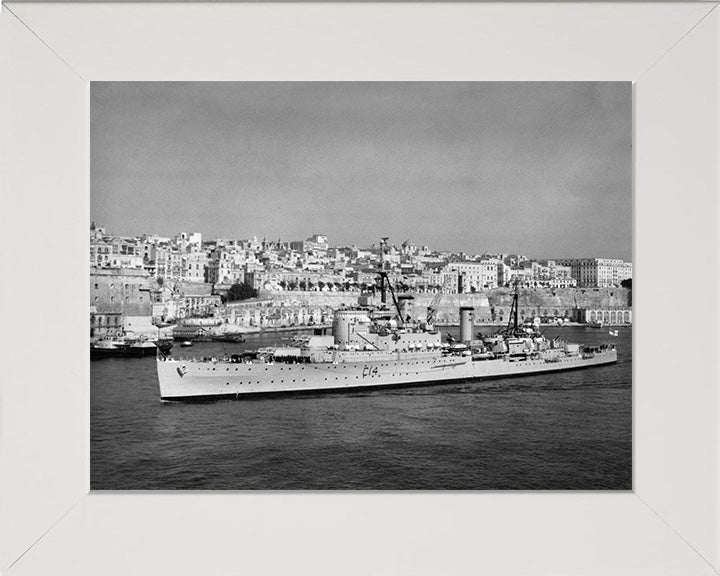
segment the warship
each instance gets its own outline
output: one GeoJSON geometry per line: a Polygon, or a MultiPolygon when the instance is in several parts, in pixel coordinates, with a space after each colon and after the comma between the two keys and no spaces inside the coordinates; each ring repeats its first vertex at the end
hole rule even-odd
{"type": "Polygon", "coordinates": [[[185,401],[230,398],[238,399],[254,395],[302,393],[435,385],[597,367],[617,362],[617,353],[614,344],[586,345],[571,343],[559,338],[548,339],[541,333],[539,323],[521,324],[518,318],[518,288],[516,284],[508,325],[491,335],[474,334],[474,308],[460,307],[460,339],[444,339],[435,322],[437,311],[431,302],[424,320],[414,320],[408,312],[412,296],[395,292],[381,258],[381,267],[378,273],[381,302],[374,304],[371,297],[361,295],[357,306],[338,308],[334,313],[331,335],[319,330],[314,334],[299,334],[286,345],[259,349],[221,358],[176,359],[158,350],[157,367],[161,401],[185,401]],[[387,291],[392,296],[392,306],[387,301],[387,291]]]}

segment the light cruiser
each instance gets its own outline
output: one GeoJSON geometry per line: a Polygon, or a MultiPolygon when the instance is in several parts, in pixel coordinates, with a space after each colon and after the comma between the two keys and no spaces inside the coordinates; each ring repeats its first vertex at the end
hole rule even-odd
{"type": "Polygon", "coordinates": [[[434,309],[428,308],[428,320],[421,322],[412,321],[403,308],[411,297],[396,296],[387,280],[387,274],[381,270],[380,277],[383,303],[387,282],[395,307],[360,305],[335,311],[331,335],[317,334],[296,337],[289,346],[267,348],[226,358],[211,358],[200,361],[175,359],[158,354],[157,367],[161,400],[196,400],[212,398],[239,398],[247,395],[367,389],[390,387],[431,385],[490,378],[507,377],[600,366],[616,362],[617,354],[614,345],[585,346],[543,337],[537,325],[518,325],[518,295],[516,289],[508,327],[493,335],[473,337],[473,308],[460,308],[460,340],[452,343],[443,343],[441,334],[433,325],[434,309]]]}

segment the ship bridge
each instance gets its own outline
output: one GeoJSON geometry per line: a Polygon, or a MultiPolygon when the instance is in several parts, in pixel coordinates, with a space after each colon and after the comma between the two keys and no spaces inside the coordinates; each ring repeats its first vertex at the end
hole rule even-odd
{"type": "Polygon", "coordinates": [[[375,311],[364,308],[348,308],[335,311],[333,326],[333,344],[339,349],[389,351],[407,352],[439,349],[441,344],[441,336],[437,331],[430,332],[419,328],[413,324],[405,327],[400,327],[389,311],[375,311]]]}

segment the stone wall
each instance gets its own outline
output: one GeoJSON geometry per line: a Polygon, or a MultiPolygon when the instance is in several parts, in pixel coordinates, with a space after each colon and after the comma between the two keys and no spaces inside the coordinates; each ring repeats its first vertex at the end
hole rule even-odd
{"type": "MultiPolygon", "coordinates": [[[[331,299],[309,297],[303,299],[275,298],[263,298],[230,303],[221,309],[219,316],[228,330],[255,330],[260,329],[311,325],[316,326],[326,325],[332,322],[334,310],[340,307],[342,303],[331,299]]],[[[353,300],[349,303],[357,302],[357,295],[353,300]]]]}
{"type": "Polygon", "coordinates": [[[280,305],[307,306],[327,306],[335,308],[345,305],[353,305],[357,303],[360,293],[355,291],[341,292],[297,291],[289,291],[281,292],[260,290],[259,295],[259,300],[266,302],[280,305]]]}
{"type": "MultiPolygon", "coordinates": [[[[576,320],[579,310],[588,309],[628,309],[631,305],[630,291],[623,288],[575,288],[555,289],[538,288],[519,290],[519,317],[551,316],[564,317],[576,320]]],[[[436,304],[438,309],[438,322],[443,323],[457,323],[459,319],[458,311],[461,306],[472,306],[475,310],[476,322],[502,322],[508,319],[514,291],[509,288],[499,288],[472,294],[443,294],[436,304]]],[[[261,296],[268,305],[298,308],[307,307],[330,309],[357,304],[358,292],[313,292],[293,291],[291,292],[262,292],[261,296]]],[[[409,311],[415,318],[424,318],[428,306],[436,296],[435,294],[415,294],[409,311]]]]}
{"type": "Polygon", "coordinates": [[[145,316],[150,317],[152,313],[151,288],[152,281],[147,272],[143,270],[96,268],[91,266],[90,277],[90,305],[95,306],[97,314],[120,314],[124,316],[145,316]]]}

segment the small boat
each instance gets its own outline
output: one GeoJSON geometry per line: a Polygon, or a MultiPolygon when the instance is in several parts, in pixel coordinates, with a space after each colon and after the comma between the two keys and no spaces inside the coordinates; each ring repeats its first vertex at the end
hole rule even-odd
{"type": "Polygon", "coordinates": [[[589,328],[594,328],[598,329],[603,327],[603,322],[601,321],[592,321],[586,323],[586,327],[589,328]]]}
{"type": "Polygon", "coordinates": [[[193,346],[193,342],[189,340],[184,340],[186,341],[182,341],[180,345],[182,347],[189,347],[193,346]]]}
{"type": "Polygon", "coordinates": [[[123,339],[108,339],[99,340],[90,344],[90,353],[91,359],[96,359],[108,357],[120,357],[124,356],[128,346],[123,339]]]}
{"type": "Polygon", "coordinates": [[[619,330],[609,330],[609,335],[612,336],[617,337],[619,334],[619,330]]]}
{"type": "Polygon", "coordinates": [[[233,343],[244,343],[245,341],[244,337],[239,334],[226,333],[222,334],[217,334],[210,337],[212,341],[216,342],[233,343]]]}
{"type": "Polygon", "coordinates": [[[165,354],[170,351],[172,347],[172,342],[165,340],[155,340],[143,338],[137,339],[126,337],[120,337],[113,339],[100,339],[90,344],[90,355],[91,359],[111,358],[136,358],[147,357],[156,355],[158,349],[165,354]]]}

